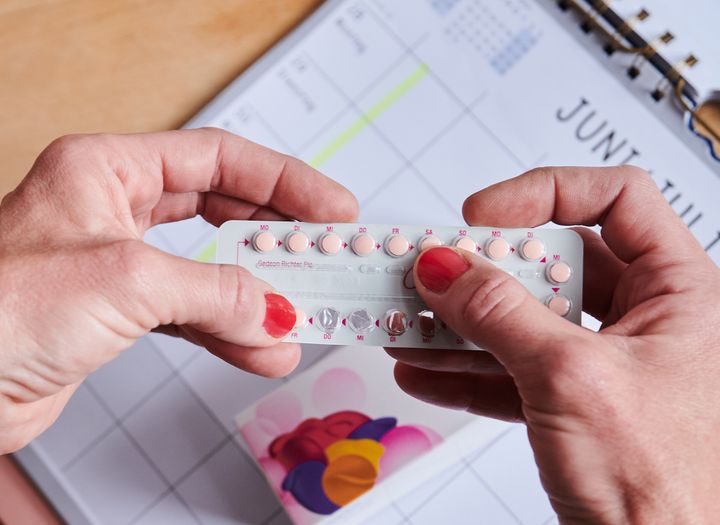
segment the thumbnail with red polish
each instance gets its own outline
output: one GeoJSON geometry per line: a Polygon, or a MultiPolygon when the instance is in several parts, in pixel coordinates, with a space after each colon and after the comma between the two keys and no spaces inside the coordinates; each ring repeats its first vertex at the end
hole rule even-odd
{"type": "Polygon", "coordinates": [[[263,326],[268,335],[274,338],[281,338],[288,334],[294,326],[296,321],[296,315],[295,310],[291,303],[283,296],[275,293],[265,293],[266,308],[266,312],[263,326]]]}
{"type": "Polygon", "coordinates": [[[417,264],[417,275],[422,284],[429,290],[436,293],[442,293],[446,291],[454,281],[469,269],[470,265],[466,259],[456,251],[447,247],[436,247],[422,253],[417,264]]]}

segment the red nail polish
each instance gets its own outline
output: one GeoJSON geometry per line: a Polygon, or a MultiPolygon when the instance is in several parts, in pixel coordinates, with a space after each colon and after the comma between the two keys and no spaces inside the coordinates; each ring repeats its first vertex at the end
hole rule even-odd
{"type": "Polygon", "coordinates": [[[446,291],[454,281],[469,269],[470,265],[466,259],[453,249],[446,247],[436,247],[422,253],[417,264],[417,275],[422,284],[431,291],[437,293],[442,293],[446,291]]]}
{"type": "Polygon", "coordinates": [[[282,338],[289,333],[294,326],[296,321],[296,315],[295,310],[291,303],[282,295],[274,293],[265,293],[266,308],[266,312],[263,326],[268,335],[274,338],[282,338]]]}

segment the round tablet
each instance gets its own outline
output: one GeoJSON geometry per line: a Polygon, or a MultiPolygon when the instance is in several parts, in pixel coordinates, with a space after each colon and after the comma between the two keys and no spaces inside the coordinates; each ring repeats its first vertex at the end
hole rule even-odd
{"type": "Polygon", "coordinates": [[[403,256],[408,253],[410,245],[408,239],[402,235],[398,234],[393,234],[388,237],[385,241],[385,251],[393,257],[399,257],[403,256]]]}
{"type": "Polygon", "coordinates": [[[386,312],[383,323],[384,330],[391,336],[398,336],[403,334],[407,329],[408,322],[406,313],[397,309],[391,309],[386,312]]]}
{"type": "Polygon", "coordinates": [[[268,231],[259,231],[254,234],[252,241],[253,248],[257,251],[261,253],[266,253],[272,251],[277,245],[277,240],[273,234],[268,231]]]}
{"type": "Polygon", "coordinates": [[[565,317],[570,311],[572,306],[570,300],[566,297],[562,295],[552,295],[546,300],[546,304],[550,310],[559,315],[565,317]]]}
{"type": "Polygon", "coordinates": [[[503,259],[509,255],[511,250],[510,244],[503,238],[490,238],[485,244],[485,253],[490,259],[498,261],[503,259]]]}
{"type": "Polygon", "coordinates": [[[368,310],[364,309],[358,309],[351,312],[347,317],[347,324],[355,333],[364,334],[371,332],[375,327],[375,320],[368,310]]]}
{"type": "Polygon", "coordinates": [[[318,245],[321,252],[327,255],[335,255],[339,253],[343,248],[343,242],[339,235],[333,232],[329,232],[322,235],[318,241],[318,245]]]}
{"type": "Polygon", "coordinates": [[[307,326],[307,322],[308,320],[307,315],[304,311],[299,309],[295,309],[296,317],[296,321],[294,327],[295,329],[303,328],[307,326]]]}
{"type": "Polygon", "coordinates": [[[341,321],[339,310],[329,307],[324,307],[317,312],[314,318],[314,325],[320,330],[327,333],[332,333],[339,328],[341,321]]]}
{"type": "Polygon", "coordinates": [[[423,310],[418,313],[417,327],[422,336],[430,338],[434,337],[436,333],[436,320],[433,312],[429,310],[423,310]]]}
{"type": "Polygon", "coordinates": [[[543,242],[537,239],[526,239],[521,245],[520,250],[520,254],[523,259],[530,261],[536,261],[542,258],[545,253],[545,246],[543,242]]]}
{"type": "Polygon", "coordinates": [[[436,236],[432,235],[425,235],[421,237],[417,244],[419,251],[423,251],[433,247],[441,246],[443,244],[441,240],[436,236]]]}
{"type": "Polygon", "coordinates": [[[293,231],[286,236],[285,243],[286,248],[290,253],[297,254],[305,252],[309,248],[310,244],[310,239],[304,232],[300,231],[293,231]]]}
{"type": "Polygon", "coordinates": [[[455,247],[474,253],[477,251],[477,245],[474,240],[469,237],[465,236],[459,236],[454,239],[453,244],[455,247]]]}
{"type": "Polygon", "coordinates": [[[562,261],[553,262],[548,268],[546,274],[549,281],[556,284],[562,284],[567,283],[570,279],[572,275],[572,269],[566,262],[562,261]]]}
{"type": "Polygon", "coordinates": [[[355,253],[360,256],[367,256],[374,252],[376,248],[375,240],[370,234],[364,233],[358,233],[353,237],[351,242],[351,246],[354,252],[355,253]]]}

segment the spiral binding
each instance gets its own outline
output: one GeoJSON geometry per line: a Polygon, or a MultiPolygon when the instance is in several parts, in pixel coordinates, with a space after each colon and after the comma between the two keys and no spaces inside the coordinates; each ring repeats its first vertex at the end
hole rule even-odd
{"type": "MultiPolygon", "coordinates": [[[[609,3],[602,0],[556,0],[559,7],[565,11],[572,9],[581,17],[580,27],[585,33],[596,32],[607,42],[602,46],[608,56],[617,52],[635,55],[627,70],[627,74],[632,80],[640,76],[643,65],[648,64],[660,73],[661,78],[649,95],[658,103],[671,93],[682,108],[689,116],[689,124],[692,131],[707,141],[712,155],[716,160],[720,160],[720,121],[705,118],[704,113],[716,113],[699,111],[704,104],[699,104],[697,90],[688,82],[683,73],[697,64],[699,60],[692,52],[677,64],[670,64],[661,53],[661,49],[674,39],[673,32],[667,31],[648,41],[635,30],[636,26],[649,17],[651,12],[641,8],[635,15],[624,19],[611,8],[609,3]]],[[[706,102],[713,105],[720,101],[711,100],[706,102]]]]}

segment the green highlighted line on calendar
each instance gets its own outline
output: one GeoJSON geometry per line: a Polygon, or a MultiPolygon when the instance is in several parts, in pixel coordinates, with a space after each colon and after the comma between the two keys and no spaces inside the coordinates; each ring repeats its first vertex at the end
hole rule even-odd
{"type": "Polygon", "coordinates": [[[393,106],[427,76],[429,69],[426,64],[421,64],[383,97],[369,108],[367,112],[360,116],[353,122],[315,156],[308,163],[315,168],[319,168],[375,120],[393,106]]]}

